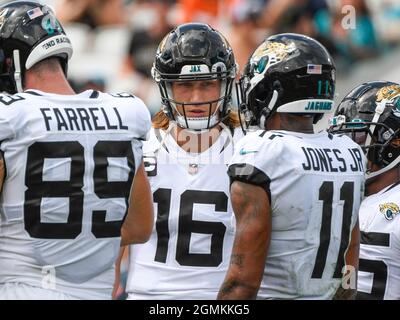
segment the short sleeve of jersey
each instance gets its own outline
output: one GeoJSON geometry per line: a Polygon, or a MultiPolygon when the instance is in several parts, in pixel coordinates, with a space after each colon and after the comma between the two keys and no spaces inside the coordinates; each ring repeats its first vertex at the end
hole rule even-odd
{"type": "Polygon", "coordinates": [[[10,116],[10,112],[4,108],[7,108],[5,107],[0,105],[0,146],[2,141],[6,140],[14,136],[14,131],[12,127],[10,116]]]}
{"type": "Polygon", "coordinates": [[[135,164],[135,175],[137,171],[142,162],[143,158],[143,152],[142,148],[143,144],[141,140],[135,139],[132,142],[133,151],[135,164]]]}
{"type": "Polygon", "coordinates": [[[128,94],[122,93],[117,95],[108,95],[108,99],[114,99],[113,101],[118,104],[120,108],[121,116],[124,120],[125,125],[129,126],[129,131],[131,132],[133,153],[134,153],[135,165],[135,173],[142,163],[143,153],[143,141],[148,140],[151,126],[151,118],[149,110],[143,101],[138,97],[128,94]]]}
{"type": "Polygon", "coordinates": [[[269,178],[273,175],[273,171],[278,165],[278,157],[276,155],[280,153],[282,148],[272,137],[264,136],[266,132],[259,131],[248,134],[237,143],[234,154],[231,160],[228,170],[228,174],[232,183],[235,181],[239,181],[262,187],[269,195],[269,186],[271,179],[269,178]]]}
{"type": "Polygon", "coordinates": [[[129,129],[133,134],[135,139],[144,140],[148,140],[149,136],[149,132],[151,127],[151,118],[149,110],[143,101],[139,97],[135,96],[125,93],[121,93],[117,95],[111,95],[107,94],[108,99],[113,99],[113,103],[117,104],[121,113],[121,116],[129,127],[129,129]]]}
{"type": "Polygon", "coordinates": [[[138,136],[140,140],[148,140],[149,138],[150,131],[151,127],[151,118],[150,113],[148,108],[145,104],[141,99],[136,97],[135,99],[136,104],[135,107],[137,110],[137,117],[138,125],[137,129],[138,133],[138,136]]]}
{"type": "Polygon", "coordinates": [[[135,111],[134,127],[136,139],[134,139],[132,143],[134,151],[135,165],[135,173],[143,161],[143,141],[147,141],[149,138],[151,126],[151,118],[150,113],[147,107],[144,103],[140,98],[134,97],[134,105],[133,107],[135,111]]]}

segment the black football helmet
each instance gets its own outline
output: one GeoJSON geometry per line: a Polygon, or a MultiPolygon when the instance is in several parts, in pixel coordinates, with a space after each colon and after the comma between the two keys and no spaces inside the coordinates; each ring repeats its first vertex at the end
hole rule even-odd
{"type": "Polygon", "coordinates": [[[247,126],[257,126],[264,130],[266,121],[276,112],[293,113],[312,116],[315,123],[321,119],[324,113],[333,111],[335,84],[335,65],[328,51],[317,41],[304,35],[288,33],[271,36],[261,43],[252,54],[239,81],[240,105],[240,111],[244,114],[247,126]]]}
{"type": "Polygon", "coordinates": [[[67,73],[67,63],[73,52],[71,44],[62,27],[56,18],[54,13],[50,7],[33,1],[14,1],[6,4],[0,7],[0,84],[4,91],[12,94],[23,91],[23,87],[25,71],[29,69],[35,64],[40,61],[50,57],[57,57],[60,59],[64,72],[67,73]]]}
{"type": "Polygon", "coordinates": [[[176,121],[180,127],[195,130],[208,129],[216,125],[224,119],[230,111],[232,86],[237,72],[237,68],[232,49],[223,35],[206,24],[198,23],[187,23],[177,27],[164,37],[158,48],[152,70],[152,75],[159,87],[162,100],[162,109],[170,119],[176,121]],[[192,102],[176,101],[172,93],[172,82],[212,80],[221,79],[221,88],[220,97],[213,101],[192,102]],[[204,118],[192,118],[186,117],[185,106],[190,105],[203,105],[208,104],[210,108],[209,116],[204,118]],[[217,108],[214,114],[211,114],[212,103],[217,103],[217,108]],[[176,108],[177,104],[183,106],[183,114],[180,114],[176,108]]]}
{"type": "Polygon", "coordinates": [[[373,178],[393,168],[400,163],[400,85],[392,82],[382,81],[374,81],[362,84],[358,86],[345,96],[339,105],[331,122],[330,132],[335,133],[343,133],[347,134],[355,141],[361,145],[369,161],[377,165],[382,169],[372,172],[369,167],[366,175],[367,179],[373,178]]]}

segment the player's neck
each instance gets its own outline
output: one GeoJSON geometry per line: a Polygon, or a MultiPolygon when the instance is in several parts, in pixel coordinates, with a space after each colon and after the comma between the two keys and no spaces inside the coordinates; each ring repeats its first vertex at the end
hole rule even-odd
{"type": "Polygon", "coordinates": [[[212,146],[219,136],[221,129],[219,125],[211,129],[204,132],[198,134],[176,126],[172,131],[172,135],[175,140],[180,147],[187,152],[195,153],[199,153],[203,152],[212,146]]]}
{"type": "Polygon", "coordinates": [[[399,181],[400,179],[400,175],[399,168],[396,167],[372,179],[372,181],[366,183],[366,196],[367,196],[378,193],[379,192],[385,188],[399,181]]]}
{"type": "Polygon", "coordinates": [[[25,90],[30,89],[39,90],[44,92],[57,94],[64,95],[73,95],[76,94],[65,77],[63,73],[54,73],[40,77],[36,77],[35,75],[27,73],[25,84],[25,90]]]}
{"type": "Polygon", "coordinates": [[[305,117],[284,113],[275,113],[270,120],[267,121],[267,125],[266,130],[280,130],[291,131],[310,134],[314,133],[312,121],[312,118],[305,117]]]}

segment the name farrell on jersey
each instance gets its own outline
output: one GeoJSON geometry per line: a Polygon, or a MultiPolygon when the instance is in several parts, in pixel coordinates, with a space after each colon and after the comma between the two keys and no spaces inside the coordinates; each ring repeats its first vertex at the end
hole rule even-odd
{"type": "Polygon", "coordinates": [[[128,126],[123,123],[121,116],[116,107],[109,109],[101,107],[81,108],[40,108],[47,131],[94,131],[117,130],[128,130],[128,126]]]}

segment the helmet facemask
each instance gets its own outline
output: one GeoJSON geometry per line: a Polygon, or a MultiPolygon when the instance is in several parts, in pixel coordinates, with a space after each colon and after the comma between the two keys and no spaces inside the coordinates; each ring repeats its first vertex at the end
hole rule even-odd
{"type": "Polygon", "coordinates": [[[178,26],[165,36],[159,45],[152,70],[152,75],[159,87],[162,101],[162,109],[169,119],[176,122],[180,127],[191,130],[207,130],[217,125],[227,117],[231,106],[231,95],[233,83],[236,76],[237,68],[232,49],[224,36],[207,24],[199,23],[187,23],[178,26]],[[173,84],[191,82],[186,93],[190,94],[190,85],[196,86],[196,90],[200,90],[200,98],[203,90],[199,88],[199,81],[213,81],[220,80],[220,91],[218,95],[208,95],[208,91],[204,91],[204,101],[193,96],[189,96],[180,91],[177,98],[173,94],[179,86],[173,84]],[[192,116],[191,111],[200,112],[200,108],[194,111],[195,106],[209,106],[207,115],[192,116]]]}
{"type": "MultiPolygon", "coordinates": [[[[347,120],[345,115],[338,115],[331,119],[331,126],[329,130],[331,133],[348,135],[352,140],[359,144],[368,160],[368,165],[366,175],[367,181],[379,175],[392,169],[400,163],[400,115],[396,115],[396,109],[393,109],[393,101],[384,100],[377,103],[374,115],[372,112],[359,112],[351,116],[347,120]],[[372,164],[376,165],[381,169],[374,171],[372,170],[372,164]]],[[[356,104],[355,100],[349,99],[342,102],[341,107],[347,110],[358,110],[350,107],[356,104]]]]}
{"type": "MultiPolygon", "coordinates": [[[[255,130],[265,127],[265,123],[273,114],[276,111],[277,107],[276,103],[278,99],[278,91],[268,84],[272,83],[263,81],[257,82],[257,76],[252,77],[245,73],[239,80],[237,87],[238,96],[239,114],[240,117],[244,115],[245,130],[255,130]]],[[[264,76],[265,70],[262,76],[264,76]]]]}
{"type": "Polygon", "coordinates": [[[1,91],[13,93],[15,91],[16,85],[14,79],[11,75],[14,74],[14,70],[12,64],[12,60],[11,58],[7,58],[3,50],[4,49],[0,49],[0,85],[1,91]]]}

